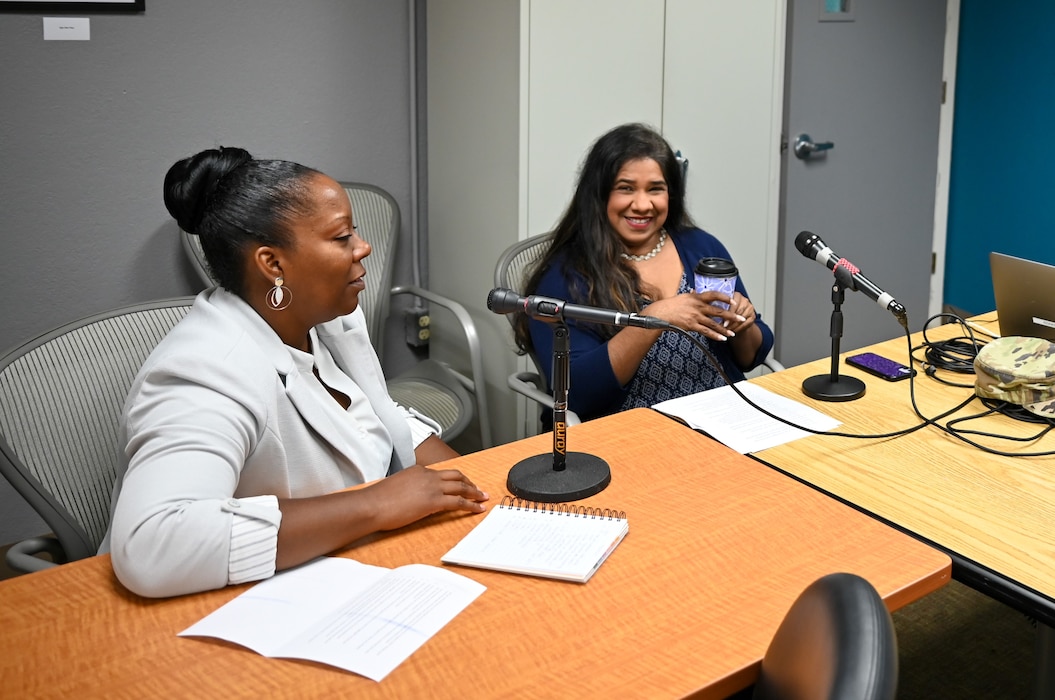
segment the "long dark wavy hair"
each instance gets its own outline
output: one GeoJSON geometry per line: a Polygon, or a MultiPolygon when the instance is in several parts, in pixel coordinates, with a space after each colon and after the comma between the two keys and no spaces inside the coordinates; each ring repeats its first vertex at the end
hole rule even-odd
{"type": "Polygon", "coordinates": [[[311,205],[309,179],[319,174],[316,170],[288,161],[255,159],[242,148],[219,147],[202,151],[175,163],[167,172],[164,183],[165,206],[182,229],[199,237],[211,273],[221,286],[236,294],[243,294],[246,250],[253,245],[290,246],[290,225],[297,217],[309,213],[311,205]]]}
{"type": "MultiPolygon", "coordinates": [[[[607,204],[618,174],[628,161],[653,159],[659,166],[667,185],[669,202],[665,227],[670,233],[694,225],[685,208],[685,183],[682,169],[670,145],[656,130],[640,122],[617,126],[603,135],[593,144],[583,163],[574,195],[554,232],[552,243],[533,269],[522,293],[533,295],[545,271],[561,257],[564,277],[580,276],[585,286],[572,285],[570,302],[637,313],[650,296],[633,266],[619,256],[626,248],[608,220],[607,204]]],[[[532,346],[527,315],[519,313],[515,319],[515,341],[521,353],[531,352],[532,346]]],[[[613,336],[617,328],[602,326],[597,329],[606,337],[613,336]]]]}

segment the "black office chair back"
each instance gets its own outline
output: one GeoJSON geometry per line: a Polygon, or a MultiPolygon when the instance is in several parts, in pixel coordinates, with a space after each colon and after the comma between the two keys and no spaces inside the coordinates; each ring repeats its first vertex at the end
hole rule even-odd
{"type": "Polygon", "coordinates": [[[837,573],[823,577],[807,587],[793,604],[777,631],[763,659],[761,673],[753,695],[754,700],[892,700],[896,697],[897,677],[897,644],[891,617],[879,595],[868,581],[853,574],[837,573]]]}

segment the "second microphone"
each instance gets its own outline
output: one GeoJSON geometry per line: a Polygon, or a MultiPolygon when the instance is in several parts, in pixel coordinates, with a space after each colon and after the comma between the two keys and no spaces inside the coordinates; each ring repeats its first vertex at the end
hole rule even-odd
{"type": "Polygon", "coordinates": [[[524,297],[509,289],[503,288],[494,288],[488,295],[487,308],[497,314],[506,314],[522,311],[530,317],[544,321],[575,320],[605,325],[646,328],[663,330],[673,328],[671,324],[658,318],[608,309],[572,304],[560,299],[535,295],[524,297]]]}

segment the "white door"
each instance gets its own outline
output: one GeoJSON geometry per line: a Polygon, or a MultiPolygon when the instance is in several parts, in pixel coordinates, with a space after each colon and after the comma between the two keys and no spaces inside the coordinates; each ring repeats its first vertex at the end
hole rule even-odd
{"type": "Polygon", "coordinates": [[[775,313],[779,198],[780,157],[779,153],[784,77],[785,4],[782,0],[766,2],[666,0],[663,134],[689,161],[686,184],[688,209],[699,226],[717,236],[730,251],[756,308],[770,324],[775,313]]]}
{"type": "Polygon", "coordinates": [[[593,141],[612,128],[626,122],[639,121],[660,127],[663,113],[664,27],[664,0],[577,0],[571,3],[560,0],[530,0],[521,16],[529,30],[524,32],[525,51],[522,55],[521,69],[526,89],[521,92],[526,118],[522,124],[525,149],[522,160],[526,178],[525,201],[527,217],[521,239],[554,229],[572,196],[580,165],[593,141]],[[632,53],[614,39],[633,35],[635,39],[632,53]]]}
{"type": "MultiPolygon", "coordinates": [[[[787,366],[831,355],[832,273],[798,253],[793,242],[802,230],[812,231],[907,308],[910,328],[917,331],[928,317],[946,13],[946,0],[789,0],[785,136],[789,144],[784,153],[777,329],[777,357],[787,366]],[[803,161],[792,153],[796,137],[807,133],[815,143],[831,142],[832,148],[803,161]],[[846,13],[827,14],[825,10],[842,6],[846,13]]],[[[898,335],[901,329],[893,315],[859,293],[845,292],[841,349],[845,351],[898,335]]]]}
{"type": "MultiPolygon", "coordinates": [[[[462,302],[474,316],[483,346],[494,433],[500,442],[534,432],[538,407],[518,401],[506,387],[509,373],[527,367],[512,354],[509,324],[484,308],[494,265],[501,251],[517,240],[552,229],[570,199],[580,163],[592,141],[615,124],[641,120],[661,128],[674,146],[690,156],[689,203],[693,216],[729,246],[757,303],[761,298],[766,316],[774,293],[784,22],[784,0],[746,3],[741,0],[521,0],[515,4],[485,0],[430,0],[428,8],[428,240],[431,289],[462,302]]],[[[431,356],[461,366],[457,342],[444,342],[442,324],[434,320],[431,356]]]]}

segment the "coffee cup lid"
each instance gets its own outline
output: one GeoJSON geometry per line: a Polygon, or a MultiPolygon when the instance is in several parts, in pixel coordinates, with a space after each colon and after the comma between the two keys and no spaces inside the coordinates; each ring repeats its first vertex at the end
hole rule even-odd
{"type": "Polygon", "coordinates": [[[729,277],[737,275],[738,271],[735,265],[729,259],[710,257],[699,260],[695,268],[695,273],[698,274],[713,277],[729,277]]]}

